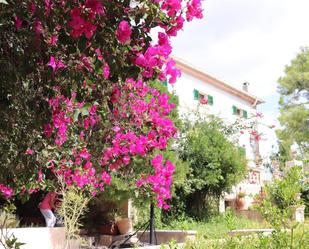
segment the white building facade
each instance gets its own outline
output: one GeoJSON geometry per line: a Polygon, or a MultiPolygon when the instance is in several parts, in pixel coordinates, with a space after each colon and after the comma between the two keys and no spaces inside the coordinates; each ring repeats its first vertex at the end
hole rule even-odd
{"type": "MultiPolygon", "coordinates": [[[[264,101],[248,93],[248,87],[247,83],[243,85],[243,90],[238,89],[222,81],[217,79],[202,71],[180,60],[174,58],[176,62],[176,67],[182,71],[182,76],[173,87],[169,86],[179,98],[179,109],[180,113],[189,113],[197,110],[197,106],[199,106],[199,111],[214,114],[222,119],[226,122],[232,124],[238,119],[243,119],[245,123],[248,118],[252,121],[251,117],[256,116],[256,107],[264,101]],[[207,103],[203,105],[200,104],[203,98],[207,103]]],[[[252,204],[255,194],[259,194],[263,185],[263,178],[264,170],[263,166],[258,163],[260,157],[259,152],[259,142],[252,138],[251,134],[245,133],[239,137],[237,146],[241,148],[245,152],[248,163],[248,175],[246,179],[238,185],[234,187],[232,192],[225,195],[225,206],[234,206],[236,198],[238,192],[245,192],[246,208],[252,204]]]]}

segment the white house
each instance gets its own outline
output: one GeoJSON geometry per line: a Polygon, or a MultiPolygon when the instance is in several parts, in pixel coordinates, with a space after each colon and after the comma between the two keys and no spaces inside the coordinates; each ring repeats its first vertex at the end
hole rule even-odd
{"type": "MultiPolygon", "coordinates": [[[[176,67],[182,71],[182,75],[174,86],[169,86],[170,90],[174,91],[179,98],[179,109],[181,113],[189,113],[196,109],[202,99],[207,99],[207,104],[200,106],[199,110],[204,109],[207,113],[216,114],[226,122],[232,123],[237,119],[242,118],[244,121],[249,118],[256,115],[256,107],[264,101],[254,96],[248,92],[248,83],[244,83],[242,91],[214,77],[179,59],[175,58],[176,63],[176,67]]],[[[263,185],[263,177],[264,171],[263,167],[259,162],[260,155],[259,150],[259,142],[252,138],[251,134],[245,133],[239,137],[238,146],[246,153],[246,157],[248,161],[248,174],[247,179],[233,189],[232,193],[225,195],[225,205],[231,205],[235,200],[236,196],[239,191],[246,193],[246,199],[247,207],[252,203],[254,195],[259,194],[263,185]]]]}

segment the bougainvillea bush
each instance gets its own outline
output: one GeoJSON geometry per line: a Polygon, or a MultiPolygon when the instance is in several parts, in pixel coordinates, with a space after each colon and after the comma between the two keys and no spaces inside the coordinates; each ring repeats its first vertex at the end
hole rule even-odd
{"type": "Polygon", "coordinates": [[[124,178],[130,186],[134,186],[143,192],[149,192],[155,198],[159,207],[168,208],[167,200],[171,197],[170,190],[174,168],[173,164],[162,157],[162,152],[178,132],[168,115],[175,106],[169,102],[168,96],[149,86],[148,82],[155,80],[164,81],[174,84],[181,71],[175,68],[175,63],[170,57],[172,50],[170,38],[177,35],[186,21],[202,17],[201,0],[142,0],[138,1],[116,0],[26,0],[14,1],[0,1],[0,129],[0,148],[1,180],[0,191],[5,198],[35,192],[53,183],[51,175],[55,174],[64,178],[67,185],[74,185],[94,195],[99,191],[104,191],[104,186],[111,183],[113,175],[124,178]],[[134,164],[138,160],[143,160],[143,164],[134,164]]]}

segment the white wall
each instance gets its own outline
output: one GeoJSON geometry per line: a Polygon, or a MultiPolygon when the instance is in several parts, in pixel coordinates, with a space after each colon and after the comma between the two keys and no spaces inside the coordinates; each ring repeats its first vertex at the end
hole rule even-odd
{"type": "MultiPolygon", "coordinates": [[[[186,113],[196,111],[199,101],[194,99],[193,91],[195,89],[203,93],[213,96],[214,101],[213,105],[199,105],[199,109],[202,113],[204,111],[208,113],[217,115],[221,118],[228,123],[233,123],[238,117],[237,115],[233,115],[232,106],[236,106],[236,107],[247,111],[249,117],[255,114],[255,110],[250,103],[234,95],[205,82],[202,81],[183,72],[182,71],[182,76],[173,87],[169,86],[169,89],[174,91],[179,98],[180,108],[180,113],[186,113]]],[[[252,148],[250,144],[250,138],[249,134],[245,133],[239,137],[239,142],[238,146],[246,147],[246,156],[249,161],[249,166],[254,167],[254,156],[252,148]]]]}
{"type": "MultiPolygon", "coordinates": [[[[16,228],[8,229],[2,232],[7,232],[9,236],[13,234],[19,241],[26,244],[21,246],[21,249],[64,249],[66,240],[65,239],[65,228],[61,227],[50,228],[44,227],[35,227],[31,228],[16,228]]],[[[75,249],[79,248],[77,243],[74,243],[70,249],[75,249]]],[[[4,248],[0,244],[0,249],[4,248]]]]}

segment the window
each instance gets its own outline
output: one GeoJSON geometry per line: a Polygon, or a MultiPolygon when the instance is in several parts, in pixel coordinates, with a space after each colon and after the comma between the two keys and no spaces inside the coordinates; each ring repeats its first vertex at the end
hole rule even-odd
{"type": "Polygon", "coordinates": [[[193,92],[194,96],[194,100],[199,100],[199,94],[198,90],[194,89],[193,92]]]}
{"type": "Polygon", "coordinates": [[[194,88],[193,93],[194,100],[199,100],[203,104],[213,105],[214,104],[214,100],[213,96],[200,92],[194,88]]]}
{"type": "Polygon", "coordinates": [[[248,118],[248,112],[245,110],[239,108],[233,105],[232,107],[232,111],[233,115],[236,115],[244,118],[248,118]]]}
{"type": "Polygon", "coordinates": [[[213,100],[213,96],[209,95],[208,96],[208,103],[209,105],[213,105],[214,101],[213,100]]]}

